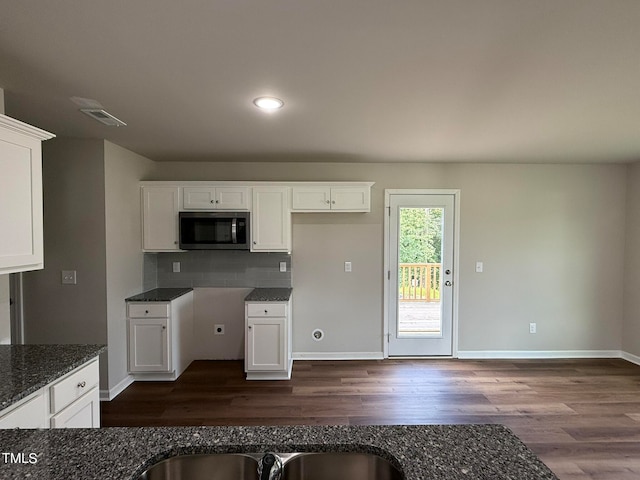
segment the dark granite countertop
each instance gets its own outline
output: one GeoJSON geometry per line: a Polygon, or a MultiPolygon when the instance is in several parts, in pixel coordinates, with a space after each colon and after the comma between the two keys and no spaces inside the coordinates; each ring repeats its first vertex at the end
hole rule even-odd
{"type": "Polygon", "coordinates": [[[106,350],[106,346],[102,345],[0,345],[0,410],[4,409],[48,384],[86,362],[106,350]]]}
{"type": "Polygon", "coordinates": [[[125,299],[128,302],[169,302],[193,290],[192,288],[156,288],[125,299]]]}
{"type": "Polygon", "coordinates": [[[292,292],[292,288],[256,288],[245,297],[245,301],[267,302],[271,301],[275,302],[280,301],[287,301],[290,299],[292,292]]]}
{"type": "Polygon", "coordinates": [[[407,480],[557,480],[556,476],[506,427],[499,425],[426,425],[422,426],[311,426],[261,427],[158,427],[48,430],[0,430],[0,451],[24,455],[33,462],[0,462],[0,479],[93,480],[133,480],[150,465],[162,459],[179,454],[245,452],[346,451],[372,453],[382,456],[401,468],[407,480]]]}

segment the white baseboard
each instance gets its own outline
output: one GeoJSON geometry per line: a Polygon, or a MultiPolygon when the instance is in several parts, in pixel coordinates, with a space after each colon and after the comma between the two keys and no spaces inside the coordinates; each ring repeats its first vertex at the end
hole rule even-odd
{"type": "Polygon", "coordinates": [[[626,360],[637,365],[640,365],[640,356],[639,356],[626,352],[623,351],[621,357],[626,360]]]}
{"type": "Polygon", "coordinates": [[[127,375],[124,379],[111,389],[107,390],[100,390],[100,401],[110,401],[112,400],[134,382],[134,378],[130,375],[127,375]]]}
{"type": "MultiPolygon", "coordinates": [[[[577,350],[555,351],[548,350],[538,351],[514,351],[500,350],[498,351],[458,351],[456,356],[460,359],[552,359],[556,358],[560,359],[565,358],[625,358],[620,350],[577,350]]],[[[640,357],[636,357],[639,361],[640,357]]]]}
{"type": "Polygon", "coordinates": [[[384,358],[383,352],[294,352],[291,357],[295,360],[376,360],[384,358]]]}

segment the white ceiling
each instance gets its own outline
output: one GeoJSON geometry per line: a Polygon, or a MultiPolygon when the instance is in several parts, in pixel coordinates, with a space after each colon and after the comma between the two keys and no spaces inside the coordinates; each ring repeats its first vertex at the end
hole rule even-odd
{"type": "Polygon", "coordinates": [[[260,161],[593,162],[626,162],[640,160],[640,0],[142,0],[120,1],[88,0],[0,0],[0,87],[4,87],[7,114],[62,136],[103,138],[155,160],[260,161]],[[74,96],[94,99],[129,126],[120,128],[103,126],[86,116],[69,99],[74,96]],[[266,94],[278,95],[287,104],[276,114],[263,114],[251,104],[254,97],[266,94]]]}

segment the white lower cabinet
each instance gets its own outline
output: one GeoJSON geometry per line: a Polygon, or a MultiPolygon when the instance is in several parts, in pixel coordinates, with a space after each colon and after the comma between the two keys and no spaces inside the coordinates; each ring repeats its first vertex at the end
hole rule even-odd
{"type": "Polygon", "coordinates": [[[13,428],[100,428],[99,369],[99,363],[97,357],[35,392],[16,404],[0,412],[0,428],[4,429],[13,428]]]}
{"type": "Polygon", "coordinates": [[[100,406],[99,391],[98,387],[93,387],[83,398],[78,400],[62,411],[51,418],[51,428],[84,428],[91,426],[96,428],[100,426],[100,406]]]}
{"type": "Polygon", "coordinates": [[[128,319],[128,367],[135,380],[175,380],[186,368],[193,359],[191,352],[193,341],[194,316],[193,301],[193,292],[189,292],[169,302],[131,302],[127,303],[128,319]]]}
{"type": "Polygon", "coordinates": [[[129,371],[133,373],[136,372],[170,372],[172,368],[170,352],[171,347],[170,342],[170,323],[168,318],[129,318],[129,371]]]}
{"type": "Polygon", "coordinates": [[[292,366],[291,343],[291,329],[290,302],[267,302],[261,303],[245,302],[245,369],[248,380],[275,380],[290,379],[292,366]]]}
{"type": "Polygon", "coordinates": [[[48,409],[47,409],[45,396],[41,390],[29,396],[16,405],[9,407],[7,413],[0,412],[0,429],[24,428],[26,429],[41,428],[48,428],[47,417],[48,409]]]}

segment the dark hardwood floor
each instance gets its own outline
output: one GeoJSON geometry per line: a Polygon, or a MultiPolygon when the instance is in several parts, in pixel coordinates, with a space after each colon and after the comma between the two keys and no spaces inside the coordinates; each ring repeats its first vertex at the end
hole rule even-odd
{"type": "Polygon", "coordinates": [[[500,423],[509,427],[563,480],[591,479],[604,480],[640,479],[640,367],[620,359],[572,360],[465,361],[459,360],[309,361],[295,361],[291,381],[245,381],[242,361],[195,361],[176,382],[136,382],[111,402],[102,402],[102,426],[344,424],[415,424],[500,423]]]}

